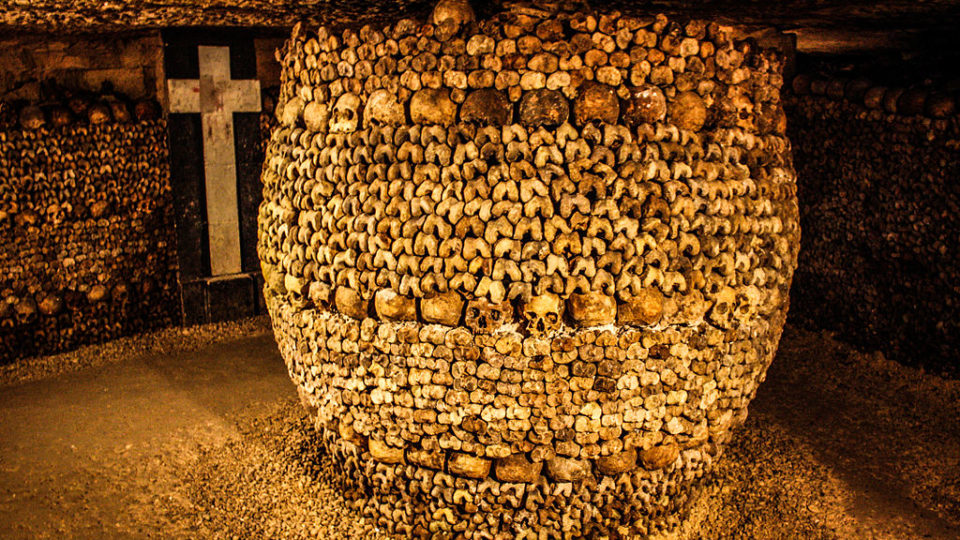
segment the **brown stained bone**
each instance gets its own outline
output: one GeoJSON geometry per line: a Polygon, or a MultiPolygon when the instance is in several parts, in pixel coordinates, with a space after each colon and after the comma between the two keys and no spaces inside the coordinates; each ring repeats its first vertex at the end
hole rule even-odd
{"type": "Polygon", "coordinates": [[[668,444],[653,447],[640,452],[640,459],[643,466],[648,469],[653,470],[664,469],[676,461],[680,453],[680,447],[675,444],[668,444]]]}
{"type": "Polygon", "coordinates": [[[863,100],[865,107],[872,109],[879,109],[883,107],[883,99],[887,89],[882,86],[874,86],[865,92],[863,100]]]}
{"type": "Polygon", "coordinates": [[[166,125],[163,119],[133,123],[126,109],[114,106],[125,103],[119,95],[95,97],[59,88],[41,106],[31,103],[13,108],[9,102],[0,103],[0,161],[13,168],[0,181],[0,190],[26,182],[31,195],[0,200],[0,227],[7,231],[7,245],[23,258],[0,263],[6,290],[0,299],[0,356],[7,362],[26,354],[50,354],[176,323],[173,319],[177,301],[173,295],[175,275],[170,265],[169,248],[173,227],[168,198],[169,186],[166,125]],[[90,99],[99,100],[91,112],[90,99]],[[95,114],[91,124],[87,112],[95,114]],[[68,104],[76,103],[76,112],[68,104]]]}
{"type": "Polygon", "coordinates": [[[904,115],[909,116],[918,115],[924,113],[926,100],[929,92],[923,88],[912,88],[903,92],[897,102],[897,112],[904,115]]]}
{"type": "Polygon", "coordinates": [[[477,89],[468,94],[461,107],[460,118],[462,122],[473,122],[483,125],[489,125],[500,126],[508,124],[512,121],[513,106],[503,93],[491,88],[477,89]]]}
{"type": "Polygon", "coordinates": [[[379,291],[375,294],[374,301],[376,312],[380,317],[386,320],[401,321],[409,321],[416,320],[416,304],[414,299],[400,294],[390,289],[384,289],[379,291]]]}
{"type": "Polygon", "coordinates": [[[368,316],[370,305],[369,301],[362,298],[357,290],[347,287],[337,287],[334,293],[334,301],[337,311],[355,319],[362,319],[368,316]]]}
{"type": "Polygon", "coordinates": [[[457,105],[450,99],[449,90],[428,88],[415,92],[410,100],[410,117],[412,122],[425,125],[436,124],[445,126],[454,124],[457,116],[457,105]]]}
{"type": "Polygon", "coordinates": [[[934,93],[929,96],[926,102],[925,109],[926,114],[933,118],[946,118],[952,115],[956,110],[956,101],[950,95],[942,93],[934,93]]]}
{"type": "Polygon", "coordinates": [[[451,291],[446,293],[438,294],[429,298],[425,298],[420,301],[420,309],[422,318],[425,322],[454,326],[458,325],[463,311],[464,301],[462,297],[456,292],[451,291]]]}
{"type": "Polygon", "coordinates": [[[490,334],[497,330],[505,324],[512,322],[513,312],[512,306],[509,302],[493,303],[488,300],[481,298],[477,299],[469,300],[466,305],[464,321],[467,327],[477,334],[490,334]]]}
{"type": "Polygon", "coordinates": [[[613,476],[631,471],[637,467],[637,461],[638,457],[635,449],[629,449],[613,455],[600,457],[596,462],[598,471],[606,475],[613,476]]]}
{"type": "Polygon", "coordinates": [[[390,447],[382,441],[375,439],[368,440],[369,447],[369,451],[373,459],[379,462],[388,464],[401,463],[404,458],[404,454],[403,449],[390,447]]]}
{"type": "Polygon", "coordinates": [[[347,92],[361,97],[358,129],[317,135],[300,121],[274,132],[263,177],[265,202],[261,210],[261,257],[285,277],[322,283],[334,293],[345,286],[377,304],[358,320],[321,301],[308,302],[286,290],[267,290],[266,298],[293,379],[313,395],[319,425],[347,424],[351,430],[324,432],[324,446],[338,458],[355,498],[376,500],[364,510],[389,532],[404,536],[500,537],[518,522],[537,534],[554,526],[561,536],[584,537],[632,533],[669,522],[717,452],[705,440],[721,441],[748,403],[748,392],[768,363],[767,346],[779,327],[797,239],[789,142],[780,134],[779,65],[752,46],[733,49],[720,28],[681,27],[664,18],[644,22],[617,16],[590,17],[526,7],[482,22],[407,21],[387,27],[311,32],[290,43],[280,103],[297,94],[331,106],[347,92]],[[704,312],[727,283],[748,309],[733,309],[730,327],[703,323],[704,312]],[[655,473],[636,466],[641,448],[695,448],[698,457],[675,458],[655,473]],[[710,131],[675,106],[693,91],[710,113],[710,131]],[[409,112],[401,121],[374,121],[374,105],[390,95],[409,112]],[[543,509],[547,500],[571,507],[593,503],[601,512],[563,519],[543,509]],[[381,290],[394,291],[404,299],[402,309],[387,309],[381,290]],[[654,503],[627,494],[643,484],[658,493],[654,503]],[[583,105],[592,96],[615,107],[583,105]],[[628,92],[655,81],[644,96],[628,92]],[[730,87],[744,90],[735,108],[730,87]],[[475,518],[478,514],[503,516],[496,522],[475,518]],[[628,524],[618,516],[643,516],[628,524]]]}
{"type": "Polygon", "coordinates": [[[361,99],[355,94],[351,93],[347,93],[340,96],[334,105],[329,122],[329,129],[331,133],[350,133],[355,132],[358,128],[360,123],[361,105],[361,99]]]}
{"type": "Polygon", "coordinates": [[[580,481],[586,478],[591,474],[592,470],[590,462],[586,460],[559,457],[555,457],[546,461],[547,475],[556,482],[573,482],[580,481]]]}
{"type": "Polygon", "coordinates": [[[626,123],[633,127],[646,123],[654,123],[663,120],[666,115],[667,109],[666,99],[662,91],[659,87],[651,85],[645,85],[631,88],[628,97],[625,101],[623,116],[626,123]]]}
{"type": "MultiPolygon", "coordinates": [[[[317,101],[312,101],[304,106],[302,113],[303,120],[305,125],[308,130],[318,132],[323,131],[327,131],[330,120],[330,107],[325,103],[317,101]]],[[[292,120],[288,119],[284,120],[283,123],[290,125],[297,120],[294,117],[292,120]]],[[[283,113],[286,114],[286,106],[283,113]]],[[[294,109],[290,108],[291,114],[294,109]]],[[[297,107],[295,104],[290,107],[297,107]]]]}
{"type": "Polygon", "coordinates": [[[508,457],[496,460],[495,465],[495,473],[497,478],[502,482],[518,482],[531,483],[536,481],[539,477],[543,466],[542,462],[536,463],[529,460],[522,454],[514,454],[508,457]]]}
{"type": "Polygon", "coordinates": [[[134,108],[134,116],[138,122],[146,122],[153,121],[159,118],[161,114],[159,105],[153,99],[145,99],[137,102],[134,108]]]}
{"type": "Polygon", "coordinates": [[[872,86],[871,82],[867,79],[863,78],[854,78],[845,84],[844,89],[844,97],[849,100],[861,103],[866,93],[872,86]]]}
{"type": "Polygon", "coordinates": [[[440,0],[436,5],[431,15],[431,22],[435,25],[439,26],[446,21],[452,22],[456,27],[460,27],[475,20],[475,15],[470,3],[466,0],[440,0]]]}
{"type": "Polygon", "coordinates": [[[34,105],[24,107],[20,112],[19,121],[20,125],[23,129],[30,130],[40,129],[45,123],[45,119],[44,114],[41,108],[34,105]]]}
{"type": "Polygon", "coordinates": [[[112,120],[110,106],[105,103],[96,103],[91,105],[87,110],[87,116],[90,124],[95,125],[106,124],[112,120]]]}
{"type": "Polygon", "coordinates": [[[276,112],[278,120],[282,126],[292,127],[296,125],[304,110],[305,105],[304,100],[297,96],[295,96],[278,106],[276,112]]]}
{"type": "Polygon", "coordinates": [[[617,315],[617,323],[623,325],[643,325],[654,324],[659,321],[662,314],[664,301],[662,293],[658,290],[650,288],[645,288],[636,295],[618,306],[617,315]]]}
{"type": "Polygon", "coordinates": [[[541,335],[558,330],[562,322],[563,303],[558,295],[547,293],[542,295],[532,296],[523,306],[521,311],[528,332],[533,335],[541,335]]]}
{"type": "Polygon", "coordinates": [[[579,89],[579,93],[574,102],[574,114],[577,124],[581,126],[591,122],[616,123],[619,116],[619,100],[613,86],[595,82],[587,82],[579,89]]]}
{"type": "Polygon", "coordinates": [[[761,104],[756,115],[756,123],[757,129],[760,133],[765,134],[783,135],[786,131],[787,125],[787,120],[786,115],[782,108],[776,105],[770,104],[761,104]]]}
{"type": "Polygon", "coordinates": [[[567,301],[567,312],[573,321],[582,326],[598,326],[612,324],[616,321],[617,313],[617,304],[615,299],[611,296],[600,293],[589,292],[591,293],[571,294],[567,301]]]}
{"type": "Polygon", "coordinates": [[[112,118],[116,122],[125,123],[132,121],[132,116],[128,107],[123,101],[118,100],[114,100],[108,103],[112,118]]]}
{"type": "Polygon", "coordinates": [[[443,470],[445,462],[445,453],[438,451],[430,451],[419,449],[409,449],[406,454],[406,458],[410,463],[435,470],[443,470]]]}
{"type": "Polygon", "coordinates": [[[668,105],[668,114],[669,120],[680,128],[692,131],[696,131],[703,127],[706,117],[706,108],[702,98],[695,92],[689,91],[682,93],[673,101],[668,105]]]}
{"type": "MultiPolygon", "coordinates": [[[[374,92],[368,97],[363,111],[363,120],[366,125],[377,126],[391,125],[390,126],[404,124],[406,117],[403,105],[399,102],[394,94],[385,89],[381,89],[374,92]]],[[[304,116],[306,120],[306,111],[304,116]]]]}
{"type": "Polygon", "coordinates": [[[566,98],[559,92],[555,90],[541,89],[525,93],[520,103],[519,114],[521,123],[529,127],[550,127],[557,126],[567,121],[569,114],[569,104],[566,98]]]}
{"type": "Polygon", "coordinates": [[[61,298],[55,295],[47,295],[42,298],[38,304],[38,308],[40,313],[46,316],[50,316],[55,315],[63,309],[63,302],[61,298]]]}
{"type": "Polygon", "coordinates": [[[53,106],[49,112],[51,126],[56,127],[62,127],[70,124],[74,120],[69,108],[62,106],[53,106]]]}
{"type": "Polygon", "coordinates": [[[454,453],[449,456],[447,463],[447,468],[450,474],[471,478],[484,478],[488,476],[491,468],[491,460],[462,453],[454,453]]]}

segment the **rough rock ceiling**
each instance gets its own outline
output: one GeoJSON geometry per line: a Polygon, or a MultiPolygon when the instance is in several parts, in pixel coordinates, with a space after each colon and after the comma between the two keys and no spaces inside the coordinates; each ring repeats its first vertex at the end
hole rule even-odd
{"type": "MultiPolygon", "coordinates": [[[[171,26],[246,26],[287,27],[300,20],[316,23],[336,24],[342,22],[423,14],[433,2],[422,0],[57,0],[0,0],[0,27],[22,30],[93,31],[153,28],[171,26]]],[[[638,1],[612,0],[592,3],[597,6],[607,6],[627,12],[664,12],[698,16],[718,17],[747,24],[775,25],[783,29],[805,27],[861,29],[865,30],[945,28],[960,21],[960,4],[950,0],[749,0],[668,0],[638,1]]],[[[484,3],[495,9],[502,0],[484,3]]]]}

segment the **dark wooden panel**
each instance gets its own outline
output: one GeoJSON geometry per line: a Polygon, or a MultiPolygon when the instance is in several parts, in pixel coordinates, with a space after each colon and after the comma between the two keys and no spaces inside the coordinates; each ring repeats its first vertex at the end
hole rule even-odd
{"type": "Polygon", "coordinates": [[[171,182],[174,198],[178,258],[181,282],[210,274],[208,235],[207,231],[203,157],[201,137],[201,122],[199,114],[171,114],[168,119],[169,131],[171,182]]]}
{"type": "Polygon", "coordinates": [[[242,275],[231,278],[222,278],[210,280],[207,285],[208,322],[216,322],[236,319],[255,315],[257,307],[254,295],[254,279],[248,275],[242,275]]]}
{"type": "Polygon", "coordinates": [[[242,270],[246,272],[260,272],[256,249],[257,237],[257,213],[262,197],[262,190],[260,182],[260,176],[263,160],[263,153],[260,141],[261,133],[259,123],[259,113],[235,113],[235,145],[237,157],[238,205],[239,214],[242,270]]]}

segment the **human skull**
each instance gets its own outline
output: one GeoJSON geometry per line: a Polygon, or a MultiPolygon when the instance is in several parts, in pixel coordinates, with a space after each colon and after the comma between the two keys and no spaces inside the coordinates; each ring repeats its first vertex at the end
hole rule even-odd
{"type": "Polygon", "coordinates": [[[526,322],[527,329],[531,335],[542,335],[556,330],[560,327],[561,321],[561,310],[562,304],[560,299],[556,294],[547,293],[545,294],[531,297],[528,302],[524,305],[522,314],[526,322]]]}
{"type": "Polygon", "coordinates": [[[651,85],[644,85],[630,89],[630,94],[625,104],[624,117],[628,124],[634,127],[641,124],[651,124],[660,121],[665,117],[667,108],[665,96],[659,87],[651,85]]]}
{"type": "Polygon", "coordinates": [[[706,120],[707,113],[706,106],[702,97],[694,91],[687,91],[678,95],[668,106],[668,114],[669,120],[680,128],[692,131],[700,130],[703,126],[706,120]]]}
{"type": "Polygon", "coordinates": [[[708,318],[715,325],[721,328],[731,328],[733,323],[733,316],[737,301],[736,291],[730,287],[725,287],[719,290],[715,297],[714,304],[709,313],[708,318]]]}
{"type": "Polygon", "coordinates": [[[734,121],[735,125],[743,129],[752,131],[756,128],[753,102],[745,92],[741,91],[737,91],[730,97],[730,103],[733,108],[733,112],[735,116],[734,121]]]}
{"type": "Polygon", "coordinates": [[[330,117],[330,112],[329,107],[325,102],[317,101],[310,101],[303,109],[302,113],[306,129],[312,132],[321,132],[326,130],[329,125],[330,117]]]}
{"type": "Polygon", "coordinates": [[[308,296],[315,306],[321,309],[328,310],[331,306],[334,299],[334,295],[332,289],[328,284],[317,281],[314,281],[310,283],[308,290],[308,296]]]}
{"type": "Polygon", "coordinates": [[[622,325],[632,325],[637,326],[654,324],[660,320],[664,310],[664,303],[665,299],[660,291],[652,287],[643,289],[637,294],[626,300],[623,304],[618,307],[617,316],[618,323],[622,325]]]}
{"type": "Polygon", "coordinates": [[[351,133],[357,130],[359,122],[359,112],[361,104],[361,100],[356,94],[350,93],[346,93],[339,97],[334,107],[330,120],[330,133],[351,133]]]}
{"type": "Polygon", "coordinates": [[[701,291],[695,289],[679,297],[678,302],[678,311],[673,318],[675,323],[684,324],[697,324],[702,321],[707,311],[710,307],[709,303],[704,297],[701,291]]]}
{"type": "Polygon", "coordinates": [[[69,109],[67,107],[59,106],[54,106],[50,111],[50,115],[51,125],[55,127],[62,127],[68,125],[72,122],[72,116],[69,109]]]}
{"type": "Polygon", "coordinates": [[[433,24],[438,26],[446,20],[451,20],[458,27],[466,23],[472,22],[475,18],[474,11],[467,0],[440,0],[434,9],[431,18],[433,24]]]}
{"type": "Polygon", "coordinates": [[[742,324],[747,323],[757,315],[762,306],[763,294],[759,288],[754,285],[749,285],[738,290],[737,299],[733,311],[733,318],[742,324]]]}
{"type": "Polygon", "coordinates": [[[87,110],[88,119],[90,123],[94,125],[103,124],[110,122],[112,117],[110,107],[105,103],[96,103],[91,105],[87,110]]]}
{"type": "Polygon", "coordinates": [[[47,316],[55,315],[60,312],[63,307],[63,301],[59,296],[51,294],[43,296],[38,305],[39,312],[47,316]]]}
{"type": "Polygon", "coordinates": [[[398,125],[405,123],[405,114],[403,105],[397,99],[396,95],[385,89],[381,89],[370,94],[365,105],[363,115],[363,119],[366,126],[398,125]]]}
{"type": "Polygon", "coordinates": [[[457,326],[460,319],[464,303],[462,298],[456,291],[448,291],[448,292],[422,299],[420,305],[421,314],[425,322],[450,326],[457,326]]]}
{"type": "Polygon", "coordinates": [[[45,124],[45,120],[43,112],[40,107],[30,105],[25,107],[21,110],[19,120],[21,125],[24,129],[31,130],[38,129],[45,124]]]}
{"type": "Polygon", "coordinates": [[[135,106],[134,110],[137,121],[153,121],[160,117],[160,110],[156,103],[152,100],[140,100],[135,106]]]}
{"type": "Polygon", "coordinates": [[[448,89],[441,89],[425,88],[416,92],[410,99],[410,115],[412,123],[423,125],[430,125],[435,124],[447,126],[456,123],[457,105],[451,100],[448,89]]]}
{"type": "Polygon", "coordinates": [[[565,122],[569,116],[569,105],[567,99],[557,90],[541,89],[525,93],[520,105],[519,113],[521,122],[528,127],[547,126],[557,126],[565,122]]]}
{"type": "Polygon", "coordinates": [[[15,319],[14,303],[15,299],[14,297],[8,297],[6,298],[0,298],[0,327],[8,327],[13,326],[15,319]]]}
{"type": "Polygon", "coordinates": [[[503,325],[512,321],[512,305],[508,302],[494,303],[482,298],[478,298],[467,302],[465,318],[465,323],[475,334],[488,334],[492,333],[503,325]]]}
{"type": "Polygon", "coordinates": [[[295,127],[298,117],[304,112],[304,102],[299,96],[294,96],[286,102],[281,104],[277,107],[276,114],[278,120],[281,125],[289,127],[295,127]]]}
{"type": "Polygon", "coordinates": [[[14,305],[15,314],[17,321],[21,324],[26,324],[33,321],[38,311],[38,307],[35,301],[32,297],[28,296],[21,299],[14,305]]]}
{"type": "Polygon", "coordinates": [[[476,122],[482,125],[493,125],[500,126],[509,124],[512,118],[512,105],[504,94],[497,90],[489,88],[475,90],[467,96],[461,108],[460,117],[463,122],[476,122]]]}
{"type": "Polygon", "coordinates": [[[129,109],[124,101],[114,100],[109,102],[110,111],[114,121],[124,123],[131,121],[132,117],[129,109]]]}
{"type": "Polygon", "coordinates": [[[111,292],[111,296],[117,304],[125,305],[130,301],[131,289],[129,285],[125,282],[118,282],[113,288],[111,292]]]}
{"type": "Polygon", "coordinates": [[[616,123],[619,116],[619,101],[614,87],[606,84],[595,82],[587,82],[581,88],[579,94],[574,103],[574,114],[577,124],[582,126],[590,122],[598,122],[612,124],[616,123]]]}
{"type": "Polygon", "coordinates": [[[600,326],[615,323],[617,313],[617,305],[614,297],[598,292],[592,292],[571,294],[567,302],[567,308],[571,318],[581,326],[600,326]]]}

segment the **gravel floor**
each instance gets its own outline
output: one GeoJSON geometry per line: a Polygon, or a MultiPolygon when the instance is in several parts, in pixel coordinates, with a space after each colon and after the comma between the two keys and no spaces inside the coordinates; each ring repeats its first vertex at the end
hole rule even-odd
{"type": "Polygon", "coordinates": [[[88,368],[103,366],[126,360],[134,356],[146,353],[168,354],[195,351],[212,344],[235,339],[239,336],[263,333],[270,330],[270,319],[266,315],[233,321],[198,326],[165,328],[157,331],[122,338],[98,345],[86,345],[75,350],[54,355],[28,358],[0,366],[0,388],[48,378],[88,368]]]}
{"type": "MultiPolygon", "coordinates": [[[[751,408],[750,419],[733,440],[685,529],[672,536],[676,538],[849,539],[960,538],[960,381],[946,380],[890,362],[879,355],[858,353],[827,335],[787,328],[778,357],[751,408]]],[[[147,453],[123,452],[91,459],[69,475],[33,479],[32,494],[60,512],[61,519],[21,529],[25,537],[298,538],[360,539],[381,537],[325,480],[331,468],[291,391],[291,397],[231,415],[232,428],[213,438],[203,425],[181,430],[147,453]]],[[[261,321],[250,321],[231,327],[195,330],[188,341],[197,347],[255,331],[270,339],[261,321]]],[[[0,509],[17,509],[18,502],[0,490],[0,509]]],[[[177,345],[165,345],[181,349],[177,334],[168,334],[177,345]]],[[[43,373],[60,371],[50,366],[43,373]]]]}

